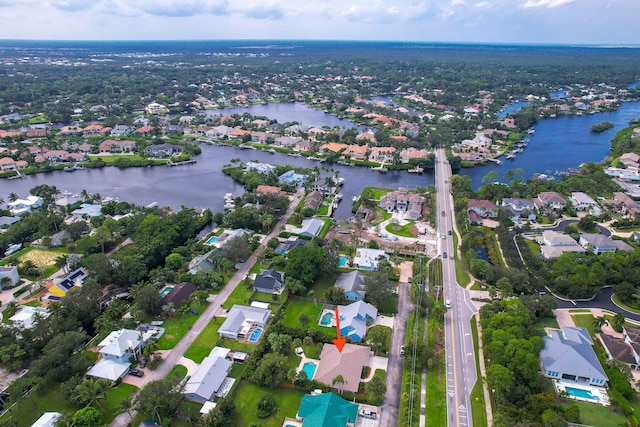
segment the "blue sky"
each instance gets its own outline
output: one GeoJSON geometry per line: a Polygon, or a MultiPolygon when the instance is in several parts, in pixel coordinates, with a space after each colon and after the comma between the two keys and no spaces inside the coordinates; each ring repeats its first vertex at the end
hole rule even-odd
{"type": "Polygon", "coordinates": [[[640,1],[636,0],[0,0],[0,39],[123,40],[246,39],[389,40],[475,42],[640,45],[636,22],[640,12],[640,1]]]}

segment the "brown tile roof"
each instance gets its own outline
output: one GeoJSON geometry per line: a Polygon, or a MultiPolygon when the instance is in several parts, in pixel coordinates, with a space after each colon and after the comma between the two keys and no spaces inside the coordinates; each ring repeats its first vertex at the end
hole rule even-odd
{"type": "Polygon", "coordinates": [[[351,344],[346,344],[340,353],[334,344],[324,344],[320,357],[320,361],[314,379],[326,385],[333,386],[332,382],[338,375],[342,375],[345,383],[338,385],[344,391],[357,392],[359,387],[363,367],[368,365],[371,352],[370,348],[368,347],[351,344]]]}

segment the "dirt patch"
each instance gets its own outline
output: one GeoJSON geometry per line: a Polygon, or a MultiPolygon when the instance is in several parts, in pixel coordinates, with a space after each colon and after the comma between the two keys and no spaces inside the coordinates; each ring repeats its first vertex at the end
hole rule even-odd
{"type": "Polygon", "coordinates": [[[418,229],[415,225],[414,225],[409,228],[409,232],[414,236],[417,236],[419,234],[418,229]]]}

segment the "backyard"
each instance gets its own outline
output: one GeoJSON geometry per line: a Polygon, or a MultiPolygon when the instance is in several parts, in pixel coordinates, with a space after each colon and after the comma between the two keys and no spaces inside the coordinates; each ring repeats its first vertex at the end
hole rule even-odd
{"type": "MultiPolygon", "coordinates": [[[[165,331],[164,335],[158,340],[158,346],[159,350],[168,350],[173,348],[185,334],[188,330],[195,322],[199,316],[188,310],[186,313],[177,315],[172,318],[167,318],[164,320],[163,327],[165,331]]],[[[200,314],[210,304],[207,302],[193,302],[190,308],[196,310],[200,314]]]]}
{"type": "Polygon", "coordinates": [[[236,406],[236,425],[243,426],[259,425],[263,427],[281,427],[285,417],[295,418],[303,392],[298,390],[283,388],[276,389],[261,387],[253,383],[243,382],[236,389],[234,396],[243,396],[239,399],[234,399],[236,406]],[[257,404],[263,395],[270,395],[276,400],[277,408],[273,414],[266,418],[261,419],[256,416],[257,404]]]}

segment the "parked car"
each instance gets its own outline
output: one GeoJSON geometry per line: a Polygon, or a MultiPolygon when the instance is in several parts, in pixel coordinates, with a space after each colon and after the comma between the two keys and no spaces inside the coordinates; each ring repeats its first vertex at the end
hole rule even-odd
{"type": "Polygon", "coordinates": [[[405,345],[402,345],[400,351],[400,355],[403,356],[405,355],[405,345]]]}
{"type": "Polygon", "coordinates": [[[136,368],[129,370],[129,374],[138,377],[142,377],[144,376],[144,372],[138,369],[134,369],[136,368]]]}
{"type": "Polygon", "coordinates": [[[141,368],[145,368],[147,363],[147,359],[143,359],[139,362],[138,366],[141,368]]]}
{"type": "Polygon", "coordinates": [[[359,411],[359,415],[364,418],[375,419],[377,418],[377,413],[373,411],[366,409],[362,409],[359,411]]]}

